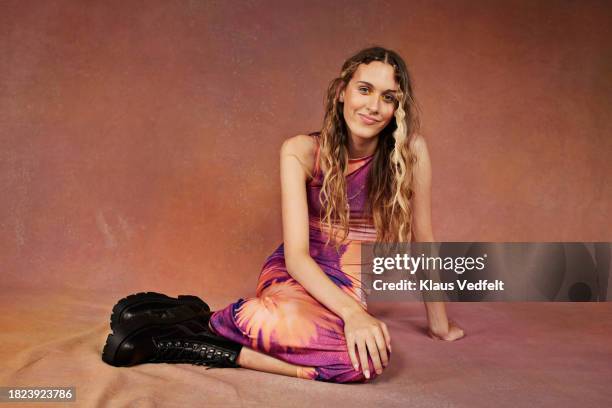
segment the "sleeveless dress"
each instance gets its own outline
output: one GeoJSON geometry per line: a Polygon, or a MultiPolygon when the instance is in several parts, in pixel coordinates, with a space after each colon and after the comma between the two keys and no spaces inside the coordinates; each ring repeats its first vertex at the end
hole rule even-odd
{"type": "MultiPolygon", "coordinates": [[[[365,381],[362,370],[356,371],[352,365],[346,345],[343,320],[309,294],[287,271],[284,256],[284,247],[282,243],[265,261],[260,274],[256,291],[256,297],[239,300],[211,314],[210,325],[216,334],[245,346],[287,362],[308,367],[298,371],[298,377],[322,381],[343,383],[365,381]]],[[[361,243],[376,241],[376,232],[369,215],[363,213],[367,197],[366,185],[367,175],[373,160],[373,155],[349,160],[347,179],[347,196],[350,209],[349,236],[338,252],[332,244],[325,246],[328,234],[325,225],[320,222],[319,213],[321,208],[319,197],[323,179],[319,166],[319,136],[314,136],[316,141],[315,167],[312,178],[306,183],[309,218],[309,249],[311,257],[334,283],[366,309],[367,307],[361,284],[361,243]]],[[[370,379],[377,375],[369,358],[370,379]]]]}

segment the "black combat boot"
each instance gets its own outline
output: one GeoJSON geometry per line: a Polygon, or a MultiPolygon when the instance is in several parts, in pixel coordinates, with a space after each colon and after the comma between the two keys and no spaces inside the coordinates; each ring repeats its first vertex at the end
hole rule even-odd
{"type": "Polygon", "coordinates": [[[135,320],[117,325],[114,332],[108,335],[102,354],[102,361],[117,367],[124,367],[147,363],[187,363],[212,367],[239,367],[236,360],[243,346],[211,333],[208,324],[212,312],[207,312],[194,316],[192,310],[187,306],[181,306],[167,310],[168,318],[165,323],[160,321],[152,321],[148,319],[135,320]]]}
{"type": "Polygon", "coordinates": [[[172,298],[164,294],[153,292],[144,292],[130,295],[118,301],[112,310],[110,321],[111,330],[115,331],[116,327],[121,323],[139,320],[146,318],[151,321],[161,320],[170,323],[173,315],[166,312],[169,310],[184,305],[188,306],[195,316],[201,313],[206,313],[210,311],[209,307],[203,300],[196,296],[188,295],[179,295],[178,298],[172,298]]]}

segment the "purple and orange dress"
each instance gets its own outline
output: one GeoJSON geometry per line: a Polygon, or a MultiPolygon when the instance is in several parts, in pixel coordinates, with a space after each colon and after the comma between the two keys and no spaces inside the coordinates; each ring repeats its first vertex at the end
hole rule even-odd
{"type": "MultiPolygon", "coordinates": [[[[255,297],[240,300],[213,313],[209,324],[218,335],[289,363],[307,367],[298,373],[301,378],[340,383],[365,381],[364,372],[354,370],[349,356],[344,334],[344,324],[342,320],[309,294],[287,271],[284,255],[284,247],[282,243],[266,260],[260,273],[255,297]]],[[[317,142],[314,176],[307,182],[307,194],[309,218],[309,238],[310,256],[336,285],[366,308],[365,297],[362,292],[361,267],[361,243],[376,241],[376,232],[369,215],[364,213],[367,196],[366,185],[367,176],[373,160],[373,155],[349,160],[347,179],[347,196],[350,209],[349,235],[338,251],[332,244],[325,246],[328,235],[327,228],[320,221],[320,210],[319,193],[322,186],[323,176],[319,168],[319,136],[313,136],[317,142]]],[[[374,378],[376,374],[370,358],[370,378],[374,378]]]]}

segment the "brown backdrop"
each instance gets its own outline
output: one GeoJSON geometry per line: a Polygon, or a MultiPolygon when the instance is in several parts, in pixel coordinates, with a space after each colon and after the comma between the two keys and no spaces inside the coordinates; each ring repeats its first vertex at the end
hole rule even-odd
{"type": "Polygon", "coordinates": [[[452,1],[397,1],[303,2],[155,1],[4,1],[0,6],[0,260],[3,289],[19,286],[127,291],[147,289],[221,295],[228,298],[253,294],[261,263],[282,240],[277,150],[286,137],[320,128],[324,90],[346,57],[362,47],[378,43],[401,52],[412,71],[434,166],[434,227],[437,240],[500,241],[612,241],[610,215],[612,63],[610,3],[591,1],[452,1]]]}

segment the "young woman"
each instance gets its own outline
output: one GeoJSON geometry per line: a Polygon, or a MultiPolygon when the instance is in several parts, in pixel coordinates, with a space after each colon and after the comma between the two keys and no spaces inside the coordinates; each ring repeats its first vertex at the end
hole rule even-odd
{"type": "MultiPolygon", "coordinates": [[[[322,131],[315,134],[294,136],[283,143],[280,154],[283,234],[284,243],[267,259],[260,276],[255,298],[239,301],[213,314],[209,326],[219,335],[246,346],[237,360],[244,367],[326,381],[351,382],[372,378],[387,366],[391,350],[391,337],[385,323],[368,314],[362,293],[360,274],[360,245],[362,241],[403,242],[412,241],[434,242],[431,224],[431,168],[425,139],[418,134],[418,117],[409,74],[404,61],[396,52],[379,47],[361,50],[344,63],[339,77],[332,81],[327,92],[326,111],[322,131]]],[[[426,303],[430,332],[433,337],[451,341],[463,336],[462,330],[447,319],[444,303],[426,303]]]]}
{"type": "MultiPolygon", "coordinates": [[[[205,304],[203,324],[223,340],[198,343],[184,334],[197,331],[194,327],[165,335],[166,342],[158,338],[144,346],[120,345],[130,334],[110,336],[102,359],[114,365],[129,365],[135,362],[133,350],[149,348],[158,354],[150,362],[194,362],[175,358],[178,354],[223,356],[242,367],[303,378],[341,383],[366,381],[382,373],[390,361],[391,337],[386,324],[368,313],[362,290],[360,248],[361,242],[434,242],[431,224],[431,168],[425,139],[418,133],[418,116],[410,77],[404,61],[396,52],[379,47],[372,47],[358,52],[343,64],[340,75],[331,82],[327,92],[326,110],[322,130],[316,133],[291,137],[283,143],[280,154],[283,236],[284,241],[266,261],[261,272],[255,297],[238,301],[211,314],[205,304]],[[121,364],[117,356],[122,347],[130,352],[121,364]]],[[[430,302],[426,304],[430,337],[450,341],[462,338],[464,331],[447,319],[444,303],[430,302]]],[[[143,323],[137,328],[121,328],[122,333],[142,332],[143,323]]],[[[190,310],[172,318],[175,322],[189,317],[190,310]]],[[[190,307],[202,307],[197,302],[190,307]]]]}

